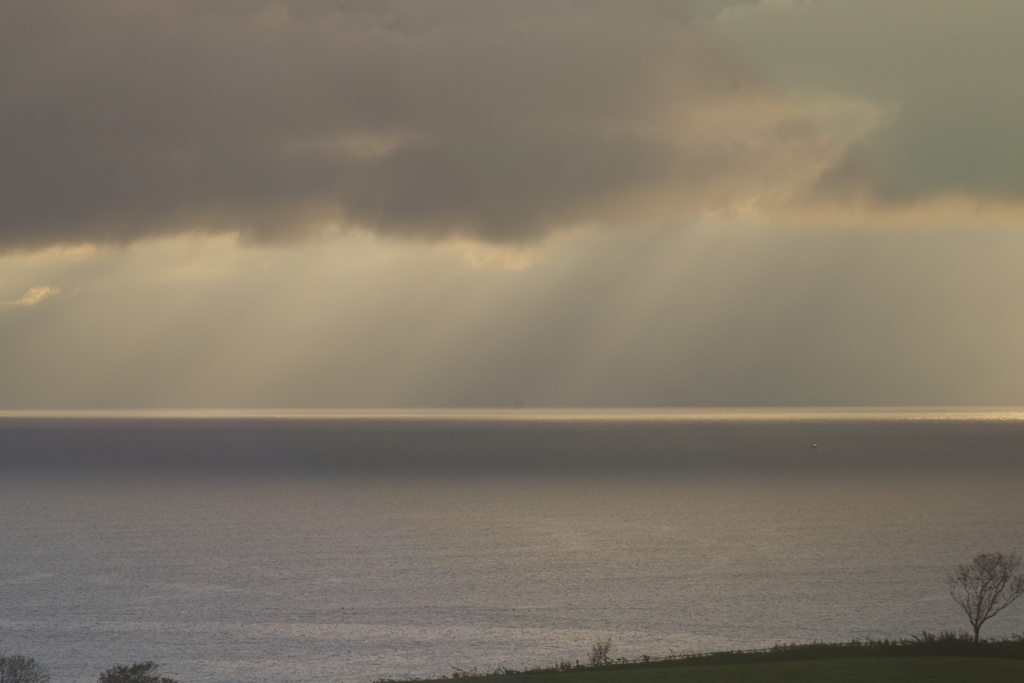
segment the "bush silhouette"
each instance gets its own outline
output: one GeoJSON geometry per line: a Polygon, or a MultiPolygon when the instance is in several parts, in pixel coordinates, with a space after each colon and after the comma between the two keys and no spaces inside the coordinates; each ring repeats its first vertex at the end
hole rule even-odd
{"type": "Polygon", "coordinates": [[[47,683],[50,677],[43,667],[35,659],[17,655],[0,656],[0,683],[47,683]]]}
{"type": "Polygon", "coordinates": [[[175,679],[159,675],[157,663],[150,661],[128,665],[116,665],[100,674],[98,683],[178,683],[175,679]]]}
{"type": "Polygon", "coordinates": [[[611,638],[606,638],[596,642],[591,648],[588,661],[591,666],[600,666],[608,664],[612,661],[609,655],[612,644],[611,638]]]}

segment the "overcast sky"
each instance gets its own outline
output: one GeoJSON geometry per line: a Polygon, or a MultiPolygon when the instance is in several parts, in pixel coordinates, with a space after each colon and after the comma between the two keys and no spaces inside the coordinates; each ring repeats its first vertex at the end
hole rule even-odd
{"type": "Polygon", "coordinates": [[[1014,0],[285,0],[4,0],[0,5],[0,408],[505,407],[1024,405],[1024,88],[1018,87],[1024,62],[1024,3],[1014,0]]]}

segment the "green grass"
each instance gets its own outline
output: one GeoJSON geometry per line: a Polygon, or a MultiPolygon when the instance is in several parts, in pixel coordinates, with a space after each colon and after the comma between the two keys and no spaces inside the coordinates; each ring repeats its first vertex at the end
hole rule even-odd
{"type": "Polygon", "coordinates": [[[528,683],[1017,683],[1024,681],[1024,661],[1018,660],[969,657],[887,657],[736,664],[715,664],[703,666],[611,668],[544,674],[530,674],[527,678],[528,683]]]}

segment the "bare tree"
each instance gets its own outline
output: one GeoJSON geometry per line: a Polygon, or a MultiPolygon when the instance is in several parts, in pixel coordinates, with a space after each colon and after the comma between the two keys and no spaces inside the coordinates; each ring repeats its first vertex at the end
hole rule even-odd
{"type": "Polygon", "coordinates": [[[0,656],[0,683],[48,683],[50,677],[43,666],[34,659],[18,655],[0,656]]]}
{"type": "Polygon", "coordinates": [[[1024,594],[1024,575],[1017,574],[1021,561],[1021,556],[1013,553],[1006,555],[999,553],[980,553],[968,564],[959,565],[957,569],[949,573],[947,577],[949,590],[952,597],[965,613],[974,630],[974,642],[979,642],[979,636],[982,625],[1024,594]]]}
{"type": "Polygon", "coordinates": [[[609,654],[613,643],[610,637],[598,641],[592,646],[589,656],[589,664],[592,666],[599,666],[607,664],[611,662],[609,654]]]}

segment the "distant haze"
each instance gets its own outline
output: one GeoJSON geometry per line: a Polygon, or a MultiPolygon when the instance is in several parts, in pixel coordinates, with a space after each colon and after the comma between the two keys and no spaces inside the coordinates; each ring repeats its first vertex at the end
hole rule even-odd
{"type": "Polygon", "coordinates": [[[737,476],[741,478],[824,476],[848,478],[979,474],[1017,478],[1022,468],[1018,452],[1024,428],[1021,413],[902,411],[737,411],[719,410],[569,411],[491,410],[487,411],[359,411],[216,413],[133,412],[28,414],[0,413],[0,471],[6,476],[160,476],[206,478],[278,475],[349,479],[354,476],[417,477],[455,476],[591,477],[700,477],[737,476]]]}

